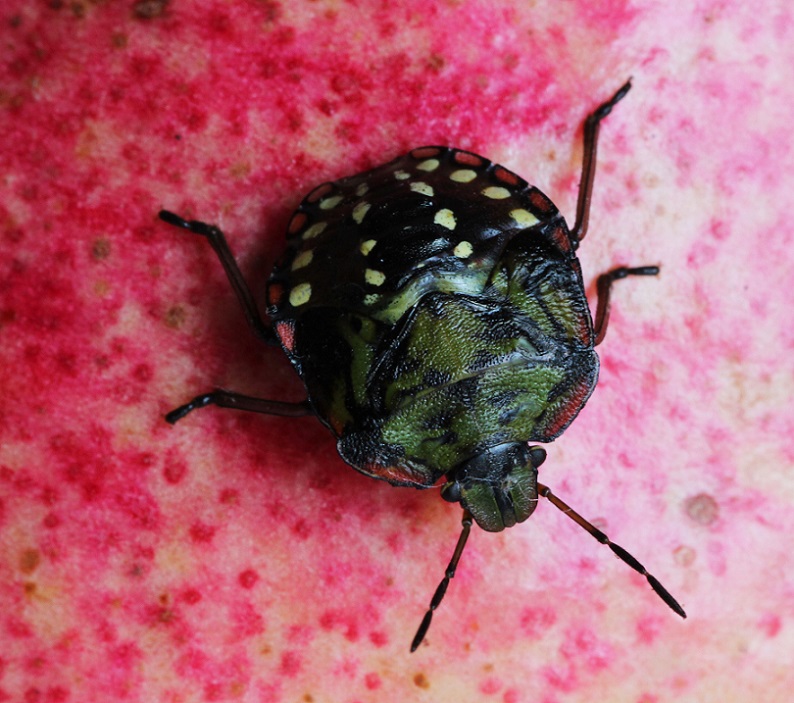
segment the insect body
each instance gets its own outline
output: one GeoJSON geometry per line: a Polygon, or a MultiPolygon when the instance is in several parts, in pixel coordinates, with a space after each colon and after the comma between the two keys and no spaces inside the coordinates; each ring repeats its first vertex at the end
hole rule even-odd
{"type": "Polygon", "coordinates": [[[580,272],[563,220],[549,199],[507,170],[471,153],[439,147],[424,147],[370,172],[319,187],[305,199],[293,217],[287,251],[270,278],[268,312],[284,347],[305,382],[314,411],[337,435],[339,452],[346,461],[368,475],[399,485],[430,487],[446,476],[445,496],[461,502],[483,529],[496,532],[527,518],[537,503],[535,476],[527,441],[552,441],[570,423],[596,384],[598,362],[580,272]]]}
{"type": "Polygon", "coordinates": [[[268,281],[268,324],[263,321],[219,229],[162,211],[161,219],[207,237],[219,256],[254,331],[266,342],[279,341],[305,384],[308,400],[294,405],[217,390],[198,397],[166,416],[173,423],[195,408],[211,404],[278,415],[315,415],[336,435],[341,458],[362,473],[401,486],[424,488],[440,485],[442,498],[463,506],[463,527],[457,548],[413,642],[412,651],[418,647],[456,569],[473,520],[486,531],[499,531],[528,519],[542,494],[643,575],[671,608],[685,618],[680,605],[642,565],[537,482],[537,471],[547,453],[528,442],[550,442],[560,435],[583,407],[598,379],[598,358],[594,349],[606,332],[612,281],[631,275],[655,275],[658,267],[619,268],[599,277],[595,324],[589,312],[576,250],[586,232],[599,123],[630,88],[629,82],[589,117],[585,127],[585,155],[576,222],[570,231],[552,201],[520,177],[476,154],[446,147],[422,147],[376,169],[315,188],[301,203],[288,225],[287,248],[268,281]]]}

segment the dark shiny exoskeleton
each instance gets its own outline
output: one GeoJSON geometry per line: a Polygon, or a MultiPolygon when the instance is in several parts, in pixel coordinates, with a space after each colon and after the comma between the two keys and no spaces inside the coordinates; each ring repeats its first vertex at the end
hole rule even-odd
{"type": "Polygon", "coordinates": [[[599,123],[631,88],[628,83],[589,117],[585,126],[585,155],[576,222],[570,230],[551,200],[516,174],[475,154],[443,146],[422,147],[373,170],[315,188],[298,207],[288,226],[287,247],[268,281],[268,323],[264,322],[219,228],[161,211],[162,220],[207,237],[219,256],[254,332],[266,342],[279,342],[307,387],[307,401],[295,405],[218,390],[200,396],[166,416],[172,424],[194,409],[210,404],[278,415],[315,415],[336,435],[341,458],[361,472],[397,485],[424,488],[440,485],[442,498],[463,505],[463,527],[457,548],[413,642],[412,651],[418,647],[456,569],[473,520],[485,530],[497,532],[529,518],[542,494],[641,574],[676,613],[686,617],[680,605],[640,563],[537,482],[537,470],[546,457],[545,449],[528,443],[553,441],[579,413],[597,383],[599,361],[594,349],[606,333],[611,282],[630,275],[657,275],[658,267],[617,268],[599,278],[595,323],[590,315],[576,249],[586,233],[599,123]]]}

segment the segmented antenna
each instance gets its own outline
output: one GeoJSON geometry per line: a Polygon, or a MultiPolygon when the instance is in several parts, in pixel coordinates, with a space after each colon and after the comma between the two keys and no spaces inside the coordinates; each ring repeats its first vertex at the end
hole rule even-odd
{"type": "Polygon", "coordinates": [[[683,618],[687,617],[685,612],[681,606],[676,600],[662,585],[636,558],[623,548],[613,542],[602,532],[571,508],[563,501],[552,493],[548,486],[538,483],[537,487],[539,495],[543,496],[602,544],[606,545],[623,561],[636,571],[645,577],[652,588],[663,601],[676,613],[683,618]]]}
{"type": "MultiPolygon", "coordinates": [[[[632,555],[622,547],[612,542],[607,535],[598,529],[554,494],[547,486],[537,483],[538,494],[544,497],[602,544],[607,546],[626,564],[645,577],[652,589],[674,612],[683,618],[687,617],[685,611],[677,601],[655,577],[632,555]]],[[[420,645],[428,632],[434,612],[441,604],[451,580],[454,576],[472,526],[472,515],[464,510],[462,521],[462,529],[454,552],[445,572],[445,576],[439,584],[432,598],[428,609],[413,639],[410,650],[413,653],[420,645]]]]}
{"type": "Polygon", "coordinates": [[[450,581],[454,577],[456,569],[469,535],[472,524],[472,514],[464,510],[462,521],[462,529],[454,552],[445,572],[445,576],[438,586],[431,600],[430,605],[413,639],[410,651],[414,652],[421,644],[431,624],[433,613],[442,602],[450,581]]]}

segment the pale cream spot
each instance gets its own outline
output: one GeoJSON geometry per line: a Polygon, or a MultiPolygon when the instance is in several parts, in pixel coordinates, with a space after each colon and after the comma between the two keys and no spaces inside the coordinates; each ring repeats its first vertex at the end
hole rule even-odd
{"type": "Polygon", "coordinates": [[[510,197],[510,191],[503,187],[491,186],[492,187],[485,188],[482,192],[483,195],[489,198],[499,200],[505,199],[510,197]]]}
{"type": "Polygon", "coordinates": [[[300,283],[294,287],[290,293],[289,299],[290,303],[293,307],[297,307],[306,303],[311,299],[311,285],[308,283],[300,283]]]}
{"type": "Polygon", "coordinates": [[[368,306],[373,305],[378,302],[380,298],[380,294],[369,294],[364,296],[363,300],[364,304],[368,306]]]}
{"type": "Polygon", "coordinates": [[[440,164],[439,160],[435,159],[428,159],[421,162],[417,165],[417,169],[427,172],[431,172],[437,169],[440,164]]]}
{"type": "Polygon", "coordinates": [[[423,182],[414,182],[410,184],[410,189],[415,192],[422,194],[429,197],[434,197],[434,192],[433,188],[429,185],[423,182]]]}
{"type": "Polygon", "coordinates": [[[410,174],[408,172],[401,170],[399,170],[394,172],[394,177],[398,180],[405,180],[409,178],[410,178],[410,174]]]}
{"type": "Polygon", "coordinates": [[[360,250],[363,255],[367,256],[376,244],[376,240],[371,239],[365,241],[360,244],[360,250]]]}
{"type": "Polygon", "coordinates": [[[319,204],[320,209],[327,210],[333,209],[335,207],[343,200],[343,196],[337,195],[321,200],[319,204]]]}
{"type": "Polygon", "coordinates": [[[376,286],[380,286],[384,283],[386,278],[384,273],[376,270],[370,269],[365,269],[365,280],[368,284],[376,286]]]}
{"type": "Polygon", "coordinates": [[[453,253],[456,257],[461,258],[466,258],[470,256],[473,251],[473,247],[471,243],[466,240],[462,241],[454,248],[453,253]]]}
{"type": "Polygon", "coordinates": [[[327,226],[327,222],[320,222],[310,226],[302,235],[302,239],[308,239],[313,238],[321,234],[325,230],[327,226]]]}
{"type": "Polygon", "coordinates": [[[365,183],[361,183],[356,189],[355,194],[360,197],[361,197],[366,194],[369,190],[369,186],[365,183]]]}
{"type": "Polygon", "coordinates": [[[291,266],[291,270],[295,271],[305,267],[312,261],[313,257],[313,250],[309,250],[300,253],[294,260],[291,266]]]}
{"type": "Polygon", "coordinates": [[[456,219],[453,212],[448,209],[441,209],[435,214],[434,223],[442,226],[453,231],[456,226],[456,219]]]}
{"type": "Polygon", "coordinates": [[[513,209],[509,214],[519,228],[528,228],[533,226],[539,222],[538,218],[530,212],[524,209],[513,209]]]}
{"type": "Polygon", "coordinates": [[[469,183],[477,177],[477,173],[475,171],[468,169],[458,169],[450,174],[450,180],[460,183],[469,183]]]}
{"type": "Polygon", "coordinates": [[[361,224],[362,221],[369,210],[372,204],[365,202],[361,202],[355,206],[352,212],[352,216],[354,220],[357,224],[361,224]]]}

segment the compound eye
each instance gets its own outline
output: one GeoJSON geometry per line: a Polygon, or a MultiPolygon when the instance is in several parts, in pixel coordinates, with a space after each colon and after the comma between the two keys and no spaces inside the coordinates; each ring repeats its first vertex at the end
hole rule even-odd
{"type": "Polygon", "coordinates": [[[449,482],[444,485],[441,490],[441,496],[445,501],[455,503],[460,501],[462,497],[461,486],[459,482],[455,481],[453,482],[449,482]]]}
{"type": "Polygon", "coordinates": [[[538,468],[546,459],[547,455],[546,450],[542,447],[538,446],[534,446],[529,448],[530,456],[530,460],[534,468],[538,468]]]}

